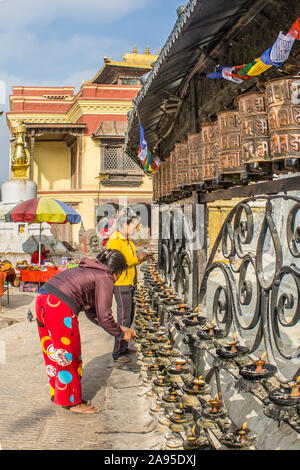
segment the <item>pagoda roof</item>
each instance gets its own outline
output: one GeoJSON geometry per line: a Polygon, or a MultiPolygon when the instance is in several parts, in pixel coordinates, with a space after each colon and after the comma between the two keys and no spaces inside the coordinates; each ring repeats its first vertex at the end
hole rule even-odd
{"type": "Polygon", "coordinates": [[[124,54],[123,61],[111,61],[108,57],[104,56],[104,65],[92,80],[85,83],[90,84],[103,84],[107,83],[111,84],[115,77],[121,73],[130,76],[128,77],[137,76],[141,76],[151,70],[153,65],[158,58],[158,55],[151,54],[148,46],[146,50],[143,54],[137,52],[136,46],[131,53],[124,54]]]}

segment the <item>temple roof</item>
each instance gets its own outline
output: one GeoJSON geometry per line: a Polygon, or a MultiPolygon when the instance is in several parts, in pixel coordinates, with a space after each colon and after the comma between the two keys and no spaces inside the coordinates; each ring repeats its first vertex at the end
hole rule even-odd
{"type": "Polygon", "coordinates": [[[127,122],[125,121],[102,121],[95,133],[93,135],[94,138],[113,137],[124,138],[127,127],[127,122]]]}
{"type": "MultiPolygon", "coordinates": [[[[148,78],[134,101],[135,106],[128,116],[128,126],[125,138],[125,150],[137,163],[141,165],[138,155],[140,136],[139,122],[143,125],[145,138],[149,148],[153,153],[157,152],[160,144],[168,138],[181,111],[181,106],[188,91],[189,84],[196,75],[199,83],[202,77],[215,70],[216,66],[223,63],[231,63],[232,50],[238,47],[239,41],[249,25],[258,17],[257,25],[270,17],[275,8],[279,10],[286,3],[282,0],[189,0],[185,7],[178,9],[178,18],[158,58],[150,72],[148,78]],[[174,112],[167,112],[166,106],[173,107],[174,112]]],[[[232,91],[238,93],[239,88],[235,84],[228,82],[223,84],[225,94],[227,90],[226,101],[222,96],[220,101],[212,100],[215,110],[223,108],[224,103],[227,107],[236,97],[232,91]]],[[[264,49],[263,39],[269,40],[270,32],[251,44],[253,57],[258,57],[264,49]]],[[[246,90],[254,82],[250,80],[240,85],[241,89],[246,90]]],[[[199,95],[205,95],[207,91],[205,86],[197,91],[199,95]]],[[[287,26],[281,23],[281,29],[287,26]]]]}
{"type": "Polygon", "coordinates": [[[103,84],[107,83],[111,84],[115,78],[116,78],[121,74],[126,77],[140,77],[145,73],[150,71],[153,65],[157,59],[158,55],[151,54],[149,47],[147,47],[145,53],[138,53],[135,46],[132,53],[124,54],[123,61],[111,61],[108,57],[104,56],[104,65],[93,79],[86,83],[95,84],[103,84]]]}

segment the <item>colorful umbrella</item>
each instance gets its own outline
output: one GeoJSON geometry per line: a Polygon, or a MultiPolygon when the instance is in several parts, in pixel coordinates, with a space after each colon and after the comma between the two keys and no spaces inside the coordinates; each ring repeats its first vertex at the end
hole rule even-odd
{"type": "Polygon", "coordinates": [[[40,265],[41,253],[41,241],[42,223],[45,222],[51,224],[64,224],[68,222],[72,224],[76,224],[81,222],[81,216],[73,209],[65,203],[61,201],[51,198],[43,197],[41,198],[36,198],[28,200],[20,204],[6,214],[5,219],[6,222],[15,222],[38,223],[40,224],[39,262],[40,265]]]}
{"type": "Polygon", "coordinates": [[[79,223],[81,222],[81,216],[73,209],[65,203],[61,201],[51,198],[43,197],[28,200],[20,204],[5,215],[5,220],[8,222],[15,222],[40,223],[46,222],[50,224],[63,224],[68,222],[72,224],[79,223]]]}

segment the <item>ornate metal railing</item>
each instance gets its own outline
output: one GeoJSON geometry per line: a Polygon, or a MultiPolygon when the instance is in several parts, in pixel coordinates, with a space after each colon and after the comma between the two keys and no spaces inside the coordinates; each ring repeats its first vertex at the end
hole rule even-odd
{"type": "Polygon", "coordinates": [[[243,342],[250,348],[250,352],[258,354],[267,352],[269,362],[277,366],[279,380],[285,382],[299,375],[300,337],[299,319],[300,315],[299,295],[300,291],[300,263],[296,264],[300,256],[300,224],[297,220],[300,209],[300,201],[298,197],[275,195],[277,196],[259,196],[246,199],[235,206],[228,215],[217,238],[209,257],[199,289],[199,302],[205,309],[207,317],[215,320],[217,325],[224,330],[224,336],[237,332],[243,342]],[[253,206],[259,211],[255,215],[253,206]]]}
{"type": "MultiPolygon", "coordinates": [[[[266,351],[269,361],[278,367],[278,380],[286,382],[300,375],[300,264],[298,260],[300,256],[300,198],[286,195],[253,196],[238,203],[230,212],[226,218],[210,253],[202,279],[199,284],[198,302],[209,321],[214,319],[218,327],[222,329],[225,337],[237,333],[241,342],[249,348],[251,353],[258,356],[266,351]]],[[[160,252],[160,267],[166,279],[177,291],[179,295],[188,299],[193,285],[195,248],[192,242],[194,235],[192,222],[180,207],[171,207],[162,218],[162,232],[160,252]]]]}
{"type": "Polygon", "coordinates": [[[190,281],[192,272],[192,251],[189,245],[192,235],[191,221],[188,221],[186,216],[178,206],[170,210],[165,212],[162,222],[162,240],[160,254],[160,267],[164,274],[165,278],[176,290],[179,294],[186,298],[189,296],[191,285],[190,281]]]}

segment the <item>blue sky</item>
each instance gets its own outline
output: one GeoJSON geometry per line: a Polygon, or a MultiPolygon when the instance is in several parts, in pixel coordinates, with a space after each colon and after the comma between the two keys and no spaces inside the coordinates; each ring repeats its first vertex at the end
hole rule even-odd
{"type": "Polygon", "coordinates": [[[91,79],[103,65],[104,54],[113,60],[121,60],[125,52],[131,52],[134,46],[142,53],[149,44],[151,52],[156,53],[165,42],[177,18],[176,9],[186,2],[181,0],[89,0],[85,2],[79,0],[0,0],[0,80],[5,83],[6,95],[5,103],[0,103],[0,108],[4,113],[0,120],[0,184],[8,178],[9,133],[6,122],[5,112],[9,110],[8,97],[13,85],[36,86],[75,86],[78,91],[83,80],[91,79]]]}

